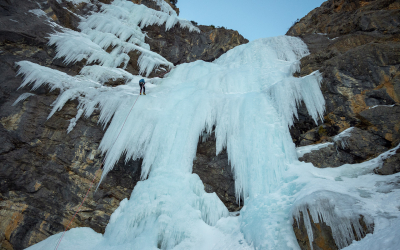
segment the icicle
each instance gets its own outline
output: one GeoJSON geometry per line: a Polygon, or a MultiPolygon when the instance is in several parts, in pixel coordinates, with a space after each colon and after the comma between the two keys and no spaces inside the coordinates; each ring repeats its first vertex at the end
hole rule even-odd
{"type": "MultiPolygon", "coordinates": [[[[359,221],[361,215],[355,211],[360,211],[361,202],[350,196],[328,191],[321,191],[310,194],[309,196],[305,197],[296,203],[293,214],[299,226],[300,216],[302,213],[311,249],[313,249],[312,243],[314,239],[311,224],[311,217],[314,223],[319,223],[324,222],[331,228],[333,237],[337,246],[341,249],[351,244],[354,239],[361,239],[364,235],[364,231],[359,221]]],[[[369,228],[372,225],[367,223],[369,228]]]]}
{"type": "Polygon", "coordinates": [[[14,106],[20,102],[21,102],[27,99],[28,97],[36,95],[32,93],[24,93],[20,95],[17,99],[12,105],[13,106],[14,106]]]}
{"type": "Polygon", "coordinates": [[[83,109],[79,109],[75,118],[72,118],[70,121],[70,123],[67,130],[67,133],[70,133],[74,127],[75,127],[77,122],[83,113],[83,109]]]}

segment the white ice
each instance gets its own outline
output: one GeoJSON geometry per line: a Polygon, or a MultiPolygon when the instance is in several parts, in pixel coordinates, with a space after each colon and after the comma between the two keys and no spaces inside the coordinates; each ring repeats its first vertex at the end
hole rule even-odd
{"type": "MultiPolygon", "coordinates": [[[[134,45],[139,49],[147,50],[140,35],[130,42],[122,41],[137,31],[123,28],[122,24],[112,27],[90,25],[91,16],[82,21],[83,33],[68,31],[51,36],[52,42],[57,45],[59,56],[70,62],[86,59],[101,65],[86,66],[76,77],[26,61],[18,62],[19,73],[25,77],[21,87],[32,85],[32,90],[45,85],[53,89],[60,89],[60,95],[54,103],[49,118],[69,100],[78,99],[77,116],[71,120],[69,131],[73,128],[80,117],[89,117],[96,108],[100,110],[99,123],[107,129],[99,147],[105,156],[104,178],[121,156],[126,155],[126,160],[143,158],[142,173],[143,181],[138,182],[129,199],[124,199],[112,215],[103,236],[87,228],[70,229],[58,249],[261,249],[299,249],[292,227],[293,219],[303,213],[306,226],[310,230],[308,211],[314,221],[323,220],[334,229],[334,240],[342,248],[355,238],[348,232],[352,227],[359,231],[358,219],[361,214],[369,227],[374,223],[376,236],[399,216],[399,174],[388,176],[373,175],[373,169],[380,166],[384,157],[394,154],[393,150],[363,164],[346,165],[336,168],[319,169],[297,160],[297,153],[288,129],[297,115],[297,107],[302,101],[317,124],[323,115],[325,102],[320,89],[321,76],[318,71],[301,78],[292,77],[299,68],[299,60],[309,54],[306,45],[298,38],[284,36],[257,40],[230,50],[212,63],[201,61],[178,65],[162,79],[146,79],[147,96],[139,96],[138,80],[142,78],[117,67],[126,62],[123,51],[134,45]],[[199,138],[212,132],[216,135],[217,154],[226,148],[234,174],[237,199],[245,202],[239,216],[231,216],[215,193],[206,193],[202,182],[196,174],[192,174],[192,166],[199,138]],[[108,79],[125,79],[126,85],[111,87],[104,85],[108,79]],[[115,53],[108,54],[102,49],[108,45],[115,46],[115,53]],[[73,49],[74,40],[87,44],[73,49]],[[104,36],[92,31],[110,34],[104,36]]],[[[129,1],[115,0],[112,7],[104,7],[101,15],[117,25],[114,18],[135,23],[125,12],[136,13],[138,7],[129,1]],[[124,11],[114,11],[121,7],[124,11]]],[[[53,249],[61,234],[56,234],[28,249],[53,249]]],[[[139,29],[143,23],[153,24],[169,13],[159,12],[154,16],[141,15],[139,29]]],[[[149,56],[143,67],[152,67],[158,63],[150,60],[162,60],[149,50],[141,54],[149,56]]],[[[176,21],[175,15],[171,15],[165,20],[167,28],[176,21]]]]}
{"type": "Polygon", "coordinates": [[[161,9],[167,12],[153,10],[143,5],[138,5],[129,1],[121,0],[115,0],[110,4],[102,4],[101,11],[83,18],[78,27],[82,31],[80,32],[62,28],[62,31],[50,35],[49,44],[57,46],[57,50],[56,58],[64,58],[64,62],[68,64],[84,60],[89,64],[97,63],[101,66],[117,68],[116,67],[126,68],[130,58],[127,53],[134,51],[140,55],[138,60],[139,74],[148,76],[153,70],[162,66],[171,68],[174,65],[158,54],[150,51],[150,46],[145,43],[145,34],[141,32],[141,28],[151,25],[161,25],[165,24],[165,29],[168,30],[178,24],[180,27],[189,29],[192,32],[200,32],[200,30],[187,20],[181,19],[177,16],[174,10],[170,11],[163,4],[161,9]]]}

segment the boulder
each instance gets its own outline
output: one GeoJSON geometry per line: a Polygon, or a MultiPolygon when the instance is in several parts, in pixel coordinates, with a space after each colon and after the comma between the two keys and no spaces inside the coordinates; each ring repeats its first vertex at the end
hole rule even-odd
{"type": "Polygon", "coordinates": [[[394,174],[400,172],[400,149],[397,149],[396,154],[393,155],[388,158],[383,160],[382,166],[375,169],[374,170],[375,173],[381,175],[389,175],[394,174]]]}
{"type": "Polygon", "coordinates": [[[350,136],[336,141],[333,143],[317,150],[314,150],[299,157],[299,161],[310,162],[316,167],[322,168],[331,167],[338,167],[345,164],[351,164],[363,162],[376,157],[380,154],[386,151],[391,147],[390,143],[378,135],[373,134],[365,130],[357,128],[353,128],[350,133],[350,136]]]}

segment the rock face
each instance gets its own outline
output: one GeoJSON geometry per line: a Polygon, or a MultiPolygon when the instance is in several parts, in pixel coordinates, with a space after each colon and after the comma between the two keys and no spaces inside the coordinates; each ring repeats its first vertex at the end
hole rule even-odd
{"type": "Polygon", "coordinates": [[[150,26],[145,28],[144,30],[147,34],[146,42],[150,45],[152,51],[154,51],[158,53],[174,64],[178,64],[192,62],[197,60],[212,61],[214,60],[230,49],[242,44],[248,43],[248,40],[244,38],[236,31],[223,28],[215,28],[208,26],[199,25],[198,27],[201,31],[201,33],[192,33],[185,29],[174,27],[170,31],[165,31],[165,25],[161,26],[150,26]]]}
{"type": "MultiPolygon", "coordinates": [[[[324,77],[321,87],[326,103],[326,111],[323,124],[316,124],[312,121],[304,107],[298,108],[299,118],[291,130],[292,137],[297,146],[302,146],[326,142],[333,142],[327,146],[306,154],[299,159],[307,162],[311,162],[317,167],[337,167],[347,163],[357,163],[366,161],[400,144],[400,117],[399,113],[400,85],[400,2],[393,0],[380,0],[358,1],[342,0],[336,1],[330,0],[323,3],[320,7],[315,9],[290,28],[287,35],[300,37],[309,47],[310,55],[301,60],[301,70],[296,76],[304,76],[316,70],[320,71],[324,77]],[[336,141],[332,138],[349,127],[354,127],[349,137],[344,139],[346,144],[336,141]]],[[[312,223],[314,238],[313,245],[314,249],[339,249],[333,242],[331,229],[323,223],[319,224],[312,223]]],[[[385,160],[381,168],[374,170],[378,174],[392,174],[398,172],[399,158],[397,154],[385,160]]],[[[304,225],[299,225],[295,222],[293,227],[301,249],[310,249],[304,225]]]]}
{"type": "Polygon", "coordinates": [[[234,177],[228,160],[228,156],[225,150],[218,155],[216,155],[216,142],[213,134],[206,142],[199,142],[197,150],[196,158],[193,163],[193,173],[197,174],[203,182],[205,187],[205,191],[209,193],[215,192],[231,213],[232,212],[241,210],[242,204],[240,205],[236,202],[234,177]]]}
{"type": "MultiPolygon", "coordinates": [[[[38,5],[35,1],[16,1],[0,0],[0,77],[2,81],[0,88],[0,190],[0,249],[15,250],[24,249],[56,233],[63,231],[73,216],[96,174],[95,185],[97,185],[101,173],[99,169],[102,159],[98,147],[104,132],[97,123],[98,114],[94,114],[88,119],[80,119],[74,129],[67,135],[68,121],[76,116],[76,102],[69,102],[51,118],[47,120],[51,105],[59,94],[42,88],[36,90],[34,95],[12,107],[13,102],[26,90],[17,90],[21,83],[21,77],[16,77],[17,69],[14,62],[27,60],[74,75],[78,73],[83,64],[66,65],[59,59],[54,59],[56,49],[47,45],[47,35],[66,27],[76,30],[80,15],[84,15],[91,11],[98,11],[100,6],[98,2],[86,4],[74,5],[66,1],[49,0],[38,5]]],[[[118,207],[121,200],[129,197],[132,190],[140,179],[141,161],[129,161],[126,165],[122,158],[95,192],[90,192],[88,198],[70,227],[90,227],[100,233],[104,231],[112,212],[118,207]]],[[[234,31],[215,30],[201,25],[202,33],[192,34],[180,28],[175,28],[168,33],[161,30],[163,38],[159,38],[154,27],[148,27],[149,33],[156,38],[151,46],[158,49],[176,64],[202,59],[213,60],[220,55],[220,50],[225,51],[247,41],[234,31]],[[181,52],[168,57],[168,51],[175,51],[177,47],[181,52]]],[[[208,185],[234,210],[237,208],[231,186],[233,182],[227,162],[226,154],[218,156],[218,160],[213,160],[207,153],[203,162],[195,162],[196,169],[204,175],[208,185]],[[210,166],[225,172],[217,178],[211,178],[208,171],[201,168],[210,166]],[[228,178],[220,183],[221,177],[228,178]]],[[[144,4],[155,3],[152,1],[139,1],[144,4]]],[[[110,85],[122,84],[117,80],[110,85]]],[[[104,4],[109,0],[102,0],[104,4]]],[[[132,63],[137,63],[133,58],[132,63]]]]}
{"type": "MultiPolygon", "coordinates": [[[[392,105],[400,102],[400,45],[399,41],[400,7],[398,1],[349,1],[343,0],[341,1],[327,1],[311,12],[292,27],[287,34],[301,37],[309,47],[311,54],[301,60],[302,66],[300,75],[305,75],[319,69],[323,75],[322,89],[326,102],[326,110],[325,123],[340,132],[349,127],[361,127],[368,130],[374,130],[372,125],[376,123],[376,116],[365,116],[364,113],[373,113],[375,109],[367,110],[377,105],[392,105]]],[[[312,123],[304,109],[300,109],[300,121],[292,130],[292,134],[297,145],[303,140],[301,135],[314,126],[310,126],[312,123]]],[[[394,146],[399,143],[399,127],[397,126],[385,131],[384,138],[394,146]]],[[[399,124],[399,116],[396,117],[389,107],[385,109],[379,106],[380,119],[393,121],[393,123],[399,124]]]]}
{"type": "Polygon", "coordinates": [[[385,175],[389,175],[394,174],[400,172],[400,149],[396,149],[396,154],[384,160],[382,166],[375,169],[374,171],[376,174],[385,175]]]}
{"type": "Polygon", "coordinates": [[[359,163],[374,158],[380,154],[390,149],[391,145],[388,142],[378,135],[373,134],[367,131],[357,128],[353,128],[351,131],[350,136],[340,141],[336,141],[332,144],[318,150],[312,151],[299,158],[300,161],[311,162],[316,167],[322,168],[331,167],[337,167],[346,164],[350,164],[359,163]]]}
{"type": "MultiPolygon", "coordinates": [[[[78,122],[76,128],[69,134],[65,133],[70,121],[76,114],[76,103],[67,103],[63,110],[50,119],[46,120],[51,109],[50,105],[56,98],[58,94],[41,89],[37,91],[35,96],[15,106],[10,106],[23,91],[15,91],[21,80],[15,77],[16,71],[14,67],[15,62],[28,59],[72,74],[77,72],[72,68],[63,68],[53,61],[54,50],[37,40],[33,43],[28,42],[23,35],[16,33],[16,39],[11,41],[5,39],[1,41],[0,70],[1,79],[5,79],[1,86],[0,136],[4,142],[0,146],[0,239],[1,249],[23,249],[48,237],[63,230],[68,223],[87,190],[101,162],[101,158],[97,149],[104,132],[97,124],[97,117],[78,122]]],[[[118,205],[121,200],[129,196],[140,175],[139,163],[130,163],[126,165],[120,165],[113,170],[95,194],[91,193],[81,212],[73,222],[72,227],[83,226],[89,226],[98,232],[103,232],[111,214],[118,205]]],[[[100,175],[99,171],[96,180],[97,184],[100,175]]]]}
{"type": "MultiPolygon", "coordinates": [[[[155,1],[149,0],[132,0],[133,3],[138,4],[142,4],[150,8],[160,11],[161,9],[156,3],[155,1]]],[[[167,3],[175,10],[178,15],[179,15],[179,8],[172,4],[170,0],[163,0],[167,3]]],[[[113,0],[102,0],[103,3],[105,3],[109,4],[113,0]]]]}

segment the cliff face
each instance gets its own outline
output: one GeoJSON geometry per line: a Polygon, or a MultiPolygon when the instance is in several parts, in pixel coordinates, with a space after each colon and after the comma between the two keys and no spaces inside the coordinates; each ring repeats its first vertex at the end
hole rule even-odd
{"type": "MultiPolygon", "coordinates": [[[[68,102],[62,110],[47,120],[52,104],[58,94],[42,88],[35,91],[35,95],[13,107],[12,104],[25,90],[17,90],[21,83],[21,78],[16,76],[17,70],[15,62],[27,60],[74,75],[78,73],[82,65],[65,65],[61,59],[53,59],[55,55],[55,48],[46,44],[48,35],[65,27],[77,30],[79,17],[100,8],[99,2],[93,0],[91,4],[84,3],[77,5],[64,1],[49,0],[39,4],[34,1],[18,1],[0,0],[0,77],[2,81],[0,87],[0,194],[0,249],[23,249],[59,232],[64,230],[79,205],[103,159],[97,149],[104,132],[98,124],[96,114],[87,119],[80,119],[72,132],[67,135],[69,120],[76,116],[76,102],[68,102]]],[[[167,32],[161,27],[147,27],[148,39],[151,49],[161,54],[175,64],[193,61],[200,59],[211,61],[218,57],[224,52],[247,41],[235,31],[200,26],[202,32],[198,34],[177,27],[167,32]]],[[[122,159],[102,183],[96,193],[90,192],[85,204],[73,222],[72,227],[90,227],[99,232],[103,232],[111,214],[118,206],[121,200],[130,196],[131,191],[140,178],[141,160],[125,163],[122,159]]],[[[137,56],[132,55],[129,71],[135,73],[137,56]]],[[[135,1],[156,8],[153,1],[135,1]]],[[[99,180],[100,171],[97,171],[96,184],[99,180]]],[[[228,199],[231,204],[236,200],[232,197],[228,199]]],[[[220,194],[225,195],[225,190],[221,189],[220,194]]],[[[103,4],[111,1],[103,0],[103,4]]]]}
{"type": "MultiPolygon", "coordinates": [[[[320,159],[312,161],[317,165],[336,166],[346,163],[356,163],[370,159],[400,143],[399,125],[400,111],[399,101],[400,93],[400,4],[396,1],[327,1],[291,27],[287,34],[301,37],[309,47],[311,54],[301,60],[302,65],[299,77],[316,70],[321,70],[324,79],[321,87],[326,101],[326,112],[324,124],[318,126],[311,121],[304,109],[300,108],[300,118],[291,132],[295,143],[301,146],[322,142],[331,141],[331,137],[350,127],[356,127],[360,130],[354,134],[354,146],[341,151],[335,152],[326,148],[322,150],[334,157],[314,156],[320,159]]],[[[312,156],[305,156],[311,160],[312,156]]]]}
{"type": "MultiPolygon", "coordinates": [[[[392,0],[352,1],[346,0],[336,1],[330,0],[323,3],[320,7],[315,9],[290,28],[286,35],[299,36],[309,47],[311,54],[301,60],[301,71],[298,76],[306,75],[316,70],[322,71],[323,79],[321,89],[324,95],[326,103],[325,121],[318,125],[313,122],[303,108],[299,109],[299,119],[291,130],[293,140],[297,145],[302,146],[327,142],[333,142],[332,144],[304,155],[299,160],[313,163],[317,167],[337,167],[347,163],[351,164],[367,161],[392,148],[400,143],[400,42],[400,2],[392,0]],[[348,134],[344,145],[333,137],[351,127],[355,127],[348,134]]],[[[323,223],[315,223],[313,227],[314,238],[313,245],[314,249],[339,249],[331,240],[332,230],[323,223]]],[[[375,170],[375,174],[391,174],[399,172],[399,151],[397,154],[384,161],[381,167],[375,170]]],[[[293,227],[302,249],[311,249],[304,225],[299,225],[295,223],[293,227]]]]}
{"type": "MultiPolygon", "coordinates": [[[[323,74],[322,90],[326,101],[325,129],[330,137],[350,127],[358,127],[368,130],[377,132],[391,147],[398,144],[400,140],[398,129],[394,124],[399,123],[389,118],[396,118],[395,114],[399,112],[397,105],[400,99],[400,46],[399,42],[400,34],[400,6],[398,1],[341,1],[327,1],[320,7],[312,11],[287,31],[287,35],[298,36],[303,39],[311,51],[310,55],[302,59],[302,66],[300,76],[308,74],[319,69],[323,74]],[[379,107],[379,113],[371,108],[377,105],[396,105],[392,109],[379,107]],[[388,124],[380,124],[377,115],[381,120],[388,118],[388,124]]],[[[308,115],[301,110],[302,120],[292,132],[295,142],[299,145],[306,145],[314,143],[321,139],[321,135],[317,136],[309,129],[314,126],[308,118],[304,118],[308,115]]]]}

